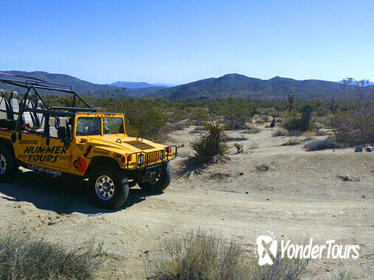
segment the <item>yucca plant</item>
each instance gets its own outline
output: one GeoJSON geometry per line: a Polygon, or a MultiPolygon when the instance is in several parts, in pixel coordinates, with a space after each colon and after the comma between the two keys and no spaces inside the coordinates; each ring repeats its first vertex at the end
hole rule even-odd
{"type": "Polygon", "coordinates": [[[199,138],[191,142],[191,146],[194,152],[194,159],[200,163],[207,162],[215,156],[223,156],[228,152],[228,147],[224,140],[224,130],[225,130],[224,126],[218,124],[214,122],[209,122],[204,124],[204,128],[206,129],[207,133],[199,138]]]}

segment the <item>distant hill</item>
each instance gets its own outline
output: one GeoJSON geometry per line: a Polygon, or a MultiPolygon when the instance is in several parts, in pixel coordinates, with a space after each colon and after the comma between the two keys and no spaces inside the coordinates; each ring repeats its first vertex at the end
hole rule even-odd
{"type": "Polygon", "coordinates": [[[170,87],[171,86],[166,84],[160,83],[152,84],[144,82],[131,82],[117,81],[119,82],[111,83],[110,86],[120,87],[118,88],[126,88],[125,94],[128,96],[137,97],[145,96],[154,94],[155,93],[164,88],[170,87]]]}
{"type": "Polygon", "coordinates": [[[335,82],[324,81],[320,80],[303,80],[301,81],[288,78],[275,77],[268,80],[263,80],[254,78],[250,78],[239,74],[228,74],[218,78],[210,78],[170,88],[161,89],[152,97],[164,98],[173,100],[178,99],[206,99],[229,98],[274,99],[282,99],[286,98],[288,94],[294,94],[300,99],[347,99],[349,100],[362,98],[374,100],[374,86],[369,86],[362,89],[352,85],[346,85],[335,82]]]}
{"type": "Polygon", "coordinates": [[[110,84],[108,85],[119,87],[123,87],[128,89],[132,89],[151,88],[163,88],[172,87],[173,85],[162,83],[156,83],[152,84],[144,82],[133,82],[119,81],[110,84]]]}
{"type": "Polygon", "coordinates": [[[129,88],[125,90],[125,95],[133,97],[151,96],[163,89],[164,89],[164,87],[154,86],[153,87],[141,88],[135,89],[131,89],[129,88]]]}
{"type": "MultiPolygon", "coordinates": [[[[54,74],[38,71],[33,72],[15,71],[1,71],[8,73],[32,77],[42,79],[51,82],[72,85],[74,90],[83,95],[88,95],[100,97],[117,97],[126,96],[137,97],[146,96],[173,100],[180,99],[219,99],[232,97],[233,98],[268,99],[286,99],[288,94],[295,94],[298,99],[339,99],[356,100],[361,98],[365,100],[374,100],[374,85],[370,85],[365,87],[359,87],[352,85],[346,85],[338,82],[334,82],[317,80],[303,80],[301,81],[288,78],[275,77],[268,80],[264,80],[248,77],[238,74],[228,74],[218,78],[210,78],[172,87],[157,86],[147,83],[142,83],[122,82],[130,84],[130,88],[126,88],[118,86],[91,83],[65,74],[54,74]]],[[[0,83],[0,87],[10,91],[16,88],[0,83]]]]}
{"type": "MultiPolygon", "coordinates": [[[[30,72],[20,71],[0,71],[6,73],[31,77],[41,79],[46,81],[51,82],[62,84],[71,85],[75,91],[79,93],[79,94],[88,95],[108,96],[115,95],[125,95],[126,89],[122,89],[117,87],[93,83],[81,80],[77,78],[68,75],[62,74],[55,74],[39,71],[30,72]]],[[[7,90],[12,90],[16,88],[4,84],[0,84],[0,88],[3,88],[7,90]]]]}
{"type": "Polygon", "coordinates": [[[144,82],[133,82],[117,81],[119,82],[115,82],[108,85],[118,87],[132,89],[146,88],[153,87],[154,85],[144,82]]]}

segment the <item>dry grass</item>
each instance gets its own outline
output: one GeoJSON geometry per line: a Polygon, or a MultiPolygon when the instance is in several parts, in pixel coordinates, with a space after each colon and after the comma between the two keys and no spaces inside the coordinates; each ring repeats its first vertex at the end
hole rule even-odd
{"type": "Polygon", "coordinates": [[[25,280],[33,279],[37,280],[62,279],[92,279],[93,276],[95,259],[99,256],[99,252],[95,253],[91,244],[85,244],[80,247],[69,249],[64,248],[61,244],[51,244],[42,239],[34,239],[31,235],[20,232],[13,232],[9,231],[7,234],[0,236],[0,279],[5,280],[25,280]]]}
{"type": "Polygon", "coordinates": [[[314,151],[330,149],[339,148],[339,146],[335,143],[333,139],[328,138],[326,139],[321,139],[312,141],[307,143],[304,147],[306,151],[314,151]]]}
{"type": "Polygon", "coordinates": [[[227,243],[224,239],[208,234],[199,232],[197,233],[188,233],[181,239],[172,239],[166,242],[159,255],[153,257],[147,268],[148,279],[159,280],[246,280],[298,280],[304,272],[308,263],[306,260],[291,259],[282,259],[279,255],[276,257],[272,266],[258,266],[257,261],[252,254],[250,255],[239,245],[232,241],[227,243]]]}
{"type": "Polygon", "coordinates": [[[279,128],[273,132],[272,135],[274,137],[286,136],[290,136],[290,134],[288,130],[281,128],[279,128]]]}

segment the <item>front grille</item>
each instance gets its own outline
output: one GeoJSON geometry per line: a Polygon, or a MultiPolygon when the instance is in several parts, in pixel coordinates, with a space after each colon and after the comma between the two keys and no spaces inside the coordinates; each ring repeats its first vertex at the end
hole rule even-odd
{"type": "Polygon", "coordinates": [[[151,164],[158,162],[160,159],[160,151],[155,151],[157,152],[151,152],[146,154],[146,161],[148,165],[151,164]]]}
{"type": "Polygon", "coordinates": [[[146,150],[153,149],[154,147],[145,143],[138,141],[128,141],[130,142],[125,142],[125,143],[142,150],[146,150]]]}

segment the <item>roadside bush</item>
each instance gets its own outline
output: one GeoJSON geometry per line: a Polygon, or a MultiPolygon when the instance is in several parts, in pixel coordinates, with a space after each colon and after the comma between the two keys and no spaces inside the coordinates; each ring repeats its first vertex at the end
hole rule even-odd
{"type": "Polygon", "coordinates": [[[128,118],[129,120],[129,126],[132,133],[128,132],[129,136],[135,136],[145,138],[157,138],[165,131],[166,127],[166,116],[163,110],[159,108],[153,108],[147,109],[143,108],[135,113],[129,114],[128,118]]]}
{"type": "Polygon", "coordinates": [[[244,280],[295,280],[300,279],[301,275],[305,272],[308,262],[307,260],[281,258],[280,254],[277,255],[272,266],[259,266],[255,258],[247,254],[243,247],[232,241],[228,242],[222,239],[206,233],[188,233],[181,239],[172,239],[166,242],[159,255],[154,257],[147,269],[148,279],[159,280],[244,280]]]}
{"type": "Polygon", "coordinates": [[[363,145],[366,144],[374,144],[374,104],[371,105],[364,105],[360,108],[349,112],[338,112],[333,115],[332,120],[332,127],[334,128],[335,140],[340,143],[342,143],[353,146],[359,144],[363,145]]]}
{"type": "Polygon", "coordinates": [[[244,106],[238,105],[236,103],[236,106],[225,108],[227,109],[223,112],[225,127],[226,125],[227,130],[237,130],[244,129],[248,126],[246,124],[249,120],[253,113],[252,113],[250,109],[249,109],[244,106]]]}
{"type": "Polygon", "coordinates": [[[204,122],[208,121],[210,118],[209,114],[208,114],[207,110],[204,109],[206,108],[199,108],[197,109],[192,111],[190,115],[190,119],[194,122],[195,125],[200,125],[204,122]]]}
{"type": "Polygon", "coordinates": [[[64,248],[61,244],[57,245],[51,244],[41,239],[36,239],[27,234],[9,231],[6,235],[0,236],[0,279],[25,280],[33,279],[37,280],[62,279],[92,279],[93,273],[95,269],[94,263],[97,256],[89,243],[78,248],[70,249],[64,248]]]}
{"type": "Polygon", "coordinates": [[[198,163],[202,163],[207,162],[215,156],[224,156],[228,151],[228,147],[224,140],[225,135],[224,134],[224,127],[214,122],[210,122],[203,125],[206,130],[206,134],[202,136],[191,142],[191,146],[194,153],[194,158],[198,163]]]}
{"type": "Polygon", "coordinates": [[[256,127],[252,126],[250,127],[249,127],[244,131],[243,132],[243,133],[248,134],[256,134],[260,132],[262,130],[256,127]]]}
{"type": "Polygon", "coordinates": [[[287,130],[289,131],[293,130],[306,131],[311,129],[311,120],[312,114],[311,107],[307,105],[302,108],[302,113],[300,118],[298,117],[294,114],[290,115],[288,119],[284,122],[282,123],[282,127],[287,130]]]}
{"type": "Polygon", "coordinates": [[[291,135],[290,134],[289,131],[285,129],[281,128],[280,128],[276,130],[272,133],[273,138],[274,137],[287,136],[291,135]]]}
{"type": "Polygon", "coordinates": [[[282,127],[287,130],[289,131],[292,130],[298,130],[300,127],[300,119],[296,117],[292,117],[290,118],[289,118],[282,123],[282,127]]]}
{"type": "Polygon", "coordinates": [[[339,144],[338,146],[333,139],[328,138],[326,139],[321,139],[312,141],[304,145],[304,147],[306,151],[314,151],[330,149],[339,148],[339,144]]]}
{"type": "Polygon", "coordinates": [[[240,279],[246,279],[246,271],[249,268],[244,264],[246,260],[243,250],[233,242],[227,244],[221,239],[217,238],[212,235],[201,233],[196,234],[188,233],[181,239],[172,239],[166,242],[159,259],[153,262],[152,276],[147,279],[164,280],[180,280],[184,279],[193,280],[213,279],[217,280],[240,279]]]}

